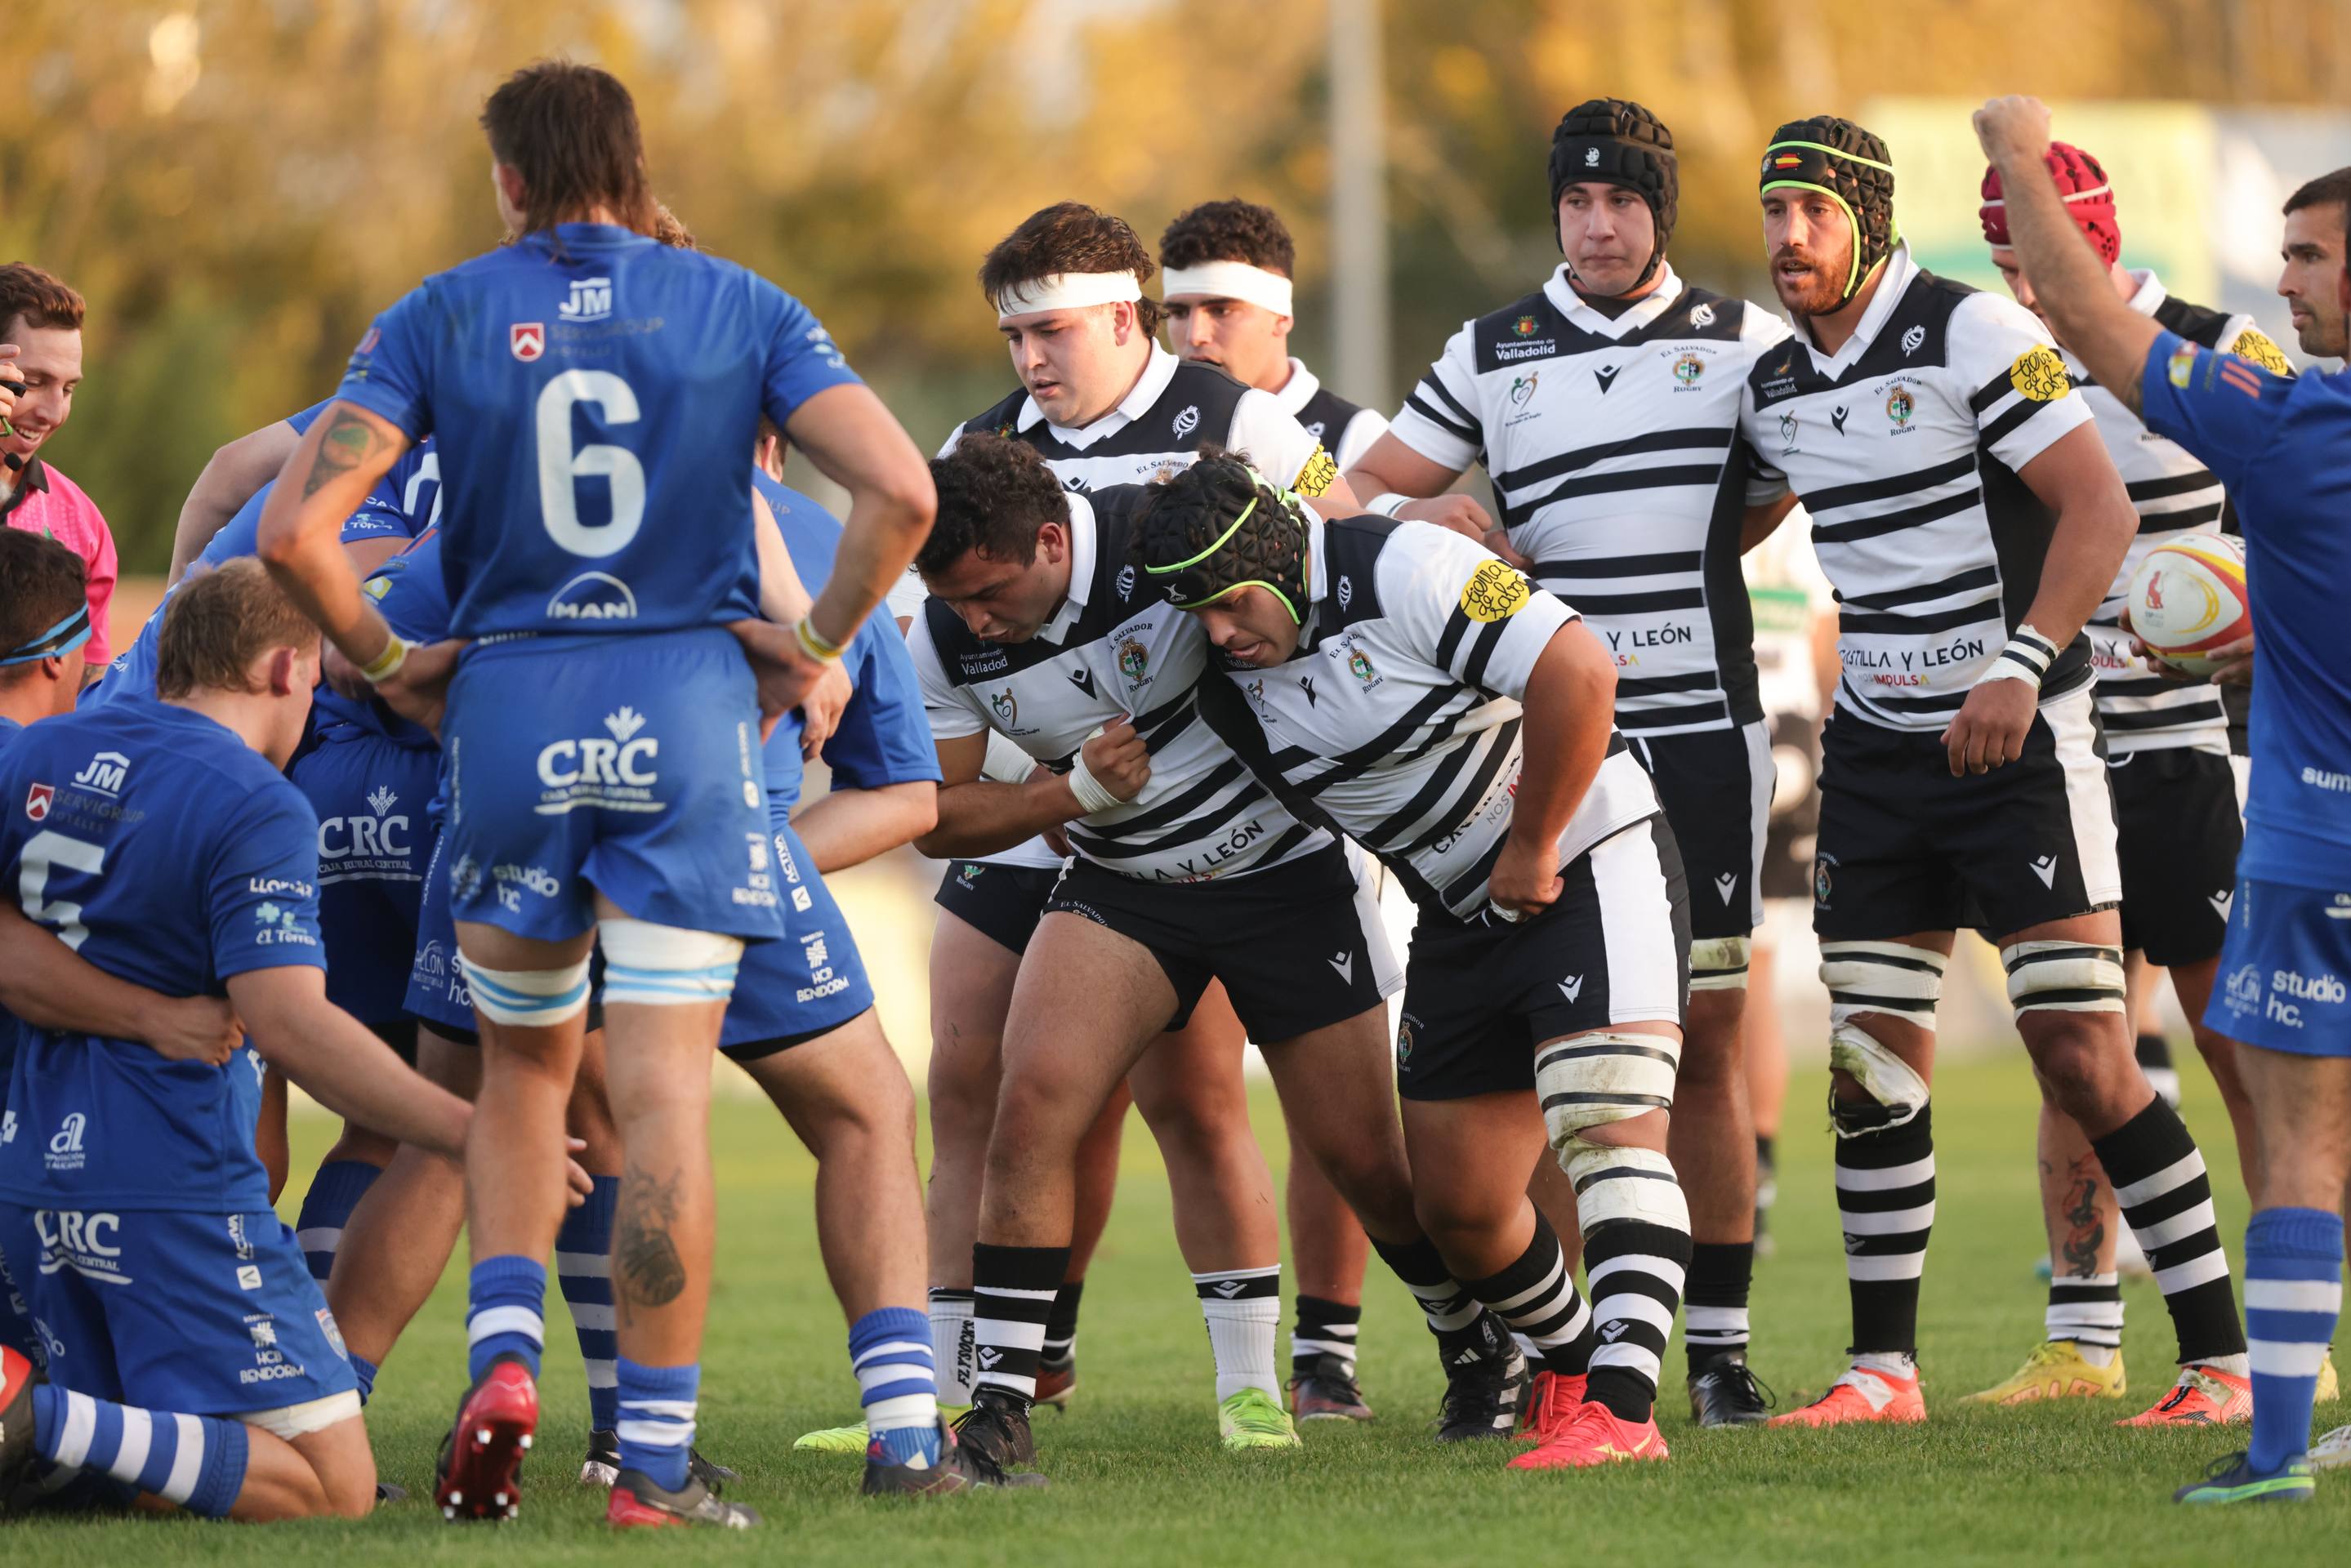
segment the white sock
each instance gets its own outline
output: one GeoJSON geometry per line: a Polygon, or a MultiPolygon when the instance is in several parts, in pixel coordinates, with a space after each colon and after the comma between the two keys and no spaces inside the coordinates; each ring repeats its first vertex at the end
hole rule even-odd
{"type": "Polygon", "coordinates": [[[1917,1376],[1916,1358],[1909,1354],[1897,1352],[1857,1354],[1852,1362],[1855,1367],[1906,1380],[1917,1376]]]}
{"type": "Polygon", "coordinates": [[[2210,1371],[2224,1373],[2240,1377],[2250,1377],[2250,1353],[2240,1353],[2235,1355],[2207,1357],[2193,1364],[2210,1371]]]}
{"type": "Polygon", "coordinates": [[[973,1402],[972,1376],[976,1366],[975,1300],[970,1291],[934,1288],[929,1293],[927,1306],[933,1338],[938,1402],[948,1405],[967,1406],[973,1402]]]}
{"type": "Polygon", "coordinates": [[[1280,1395],[1276,1353],[1281,1307],[1278,1264],[1261,1269],[1227,1271],[1193,1276],[1208,1332],[1216,1366],[1217,1397],[1219,1404],[1243,1389],[1256,1387],[1279,1401],[1280,1395]]]}

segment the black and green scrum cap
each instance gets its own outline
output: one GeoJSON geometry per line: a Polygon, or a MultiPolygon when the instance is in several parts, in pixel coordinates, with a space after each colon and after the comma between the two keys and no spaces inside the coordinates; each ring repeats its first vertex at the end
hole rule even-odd
{"type": "Polygon", "coordinates": [[[1281,601],[1294,622],[1301,622],[1308,597],[1305,573],[1306,526],[1298,498],[1234,458],[1204,459],[1164,484],[1138,523],[1137,547],[1152,589],[1180,610],[1199,609],[1248,586],[1263,587],[1281,601]]]}
{"type": "Polygon", "coordinates": [[[1842,297],[1849,302],[1900,240],[1893,216],[1895,172],[1886,146],[1879,137],[1850,120],[1832,116],[1817,116],[1780,126],[1762,157],[1760,193],[1788,189],[1815,192],[1834,200],[1846,214],[1855,236],[1852,263],[1842,297]]]}

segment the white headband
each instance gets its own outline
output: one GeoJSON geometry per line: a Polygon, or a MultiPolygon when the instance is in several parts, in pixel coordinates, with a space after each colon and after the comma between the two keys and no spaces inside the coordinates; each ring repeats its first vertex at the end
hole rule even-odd
{"type": "Polygon", "coordinates": [[[1165,271],[1162,280],[1162,296],[1190,296],[1233,299],[1259,306],[1279,316],[1293,316],[1293,280],[1247,263],[1218,260],[1165,271]]]}
{"type": "Polygon", "coordinates": [[[1070,273],[1050,275],[1024,282],[998,296],[996,302],[1000,321],[1015,317],[1123,302],[1138,302],[1143,296],[1139,281],[1133,271],[1103,273],[1070,273]]]}

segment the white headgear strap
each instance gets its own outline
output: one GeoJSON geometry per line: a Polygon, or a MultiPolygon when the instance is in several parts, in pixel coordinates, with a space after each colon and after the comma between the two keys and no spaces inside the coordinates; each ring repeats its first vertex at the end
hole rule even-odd
{"type": "Polygon", "coordinates": [[[1165,271],[1162,279],[1162,297],[1186,296],[1234,299],[1260,306],[1278,316],[1293,316],[1293,286],[1290,278],[1244,262],[1217,260],[1165,271]]]}
{"type": "Polygon", "coordinates": [[[1108,273],[1070,273],[1050,275],[1021,283],[997,296],[999,322],[1016,317],[1115,303],[1138,301],[1143,297],[1139,280],[1132,270],[1108,273]]]}

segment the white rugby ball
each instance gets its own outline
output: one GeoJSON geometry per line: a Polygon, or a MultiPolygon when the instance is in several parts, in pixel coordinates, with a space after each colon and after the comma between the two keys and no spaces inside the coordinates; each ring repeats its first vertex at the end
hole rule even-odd
{"type": "Polygon", "coordinates": [[[2210,675],[2218,665],[2210,651],[2244,640],[2252,632],[2244,552],[2241,539],[2219,534],[2196,534],[2165,542],[2149,551],[2128,585],[2126,597],[2130,629],[2156,657],[2190,675],[2210,675]]]}

